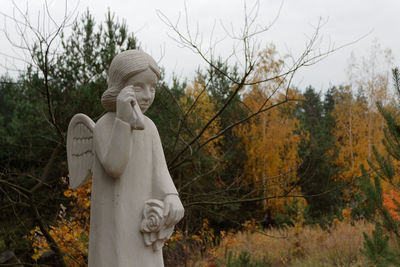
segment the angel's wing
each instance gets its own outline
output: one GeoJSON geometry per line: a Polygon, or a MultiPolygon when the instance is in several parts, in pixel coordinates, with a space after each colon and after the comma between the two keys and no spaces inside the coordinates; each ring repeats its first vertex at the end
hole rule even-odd
{"type": "Polygon", "coordinates": [[[69,173],[69,182],[71,188],[75,188],[81,185],[91,177],[94,157],[94,152],[93,131],[95,124],[89,117],[84,114],[79,113],[79,114],[74,115],[69,124],[67,136],[67,153],[69,173]]]}

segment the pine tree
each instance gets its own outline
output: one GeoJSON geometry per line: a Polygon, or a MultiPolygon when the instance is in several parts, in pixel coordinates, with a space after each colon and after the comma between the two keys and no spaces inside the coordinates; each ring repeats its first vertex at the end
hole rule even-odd
{"type": "Polygon", "coordinates": [[[119,20],[109,11],[103,23],[96,25],[93,16],[87,11],[73,25],[70,33],[58,33],[59,46],[46,57],[40,49],[44,44],[33,38],[32,63],[16,78],[0,77],[0,205],[2,209],[0,216],[0,244],[5,248],[16,251],[17,256],[25,261],[30,262],[31,247],[26,237],[28,231],[38,225],[48,229],[54,224],[58,216],[61,204],[68,206],[68,200],[62,196],[65,186],[59,178],[67,176],[67,168],[64,142],[69,120],[75,113],[82,112],[96,120],[104,112],[100,102],[101,95],[107,87],[106,72],[112,58],[121,51],[137,47],[135,37],[129,32],[125,23],[119,20]],[[44,73],[41,69],[45,69],[46,79],[44,73]]]}
{"type": "MultiPolygon", "coordinates": [[[[377,106],[379,111],[385,120],[386,124],[384,129],[385,137],[383,140],[387,155],[382,155],[376,149],[372,149],[377,163],[375,164],[370,161],[369,164],[374,174],[367,173],[362,166],[363,177],[360,184],[364,199],[361,209],[364,215],[368,218],[376,221],[375,229],[371,237],[364,233],[365,241],[362,251],[373,265],[380,266],[399,266],[400,262],[400,251],[397,245],[395,248],[390,246],[392,238],[398,245],[400,242],[400,223],[385,204],[385,195],[382,188],[381,180],[397,189],[400,183],[395,177],[396,173],[395,161],[400,161],[400,122],[394,116],[394,112],[391,112],[378,101],[377,106]]],[[[396,67],[393,71],[394,86],[399,97],[400,95],[400,76],[399,71],[396,67]]],[[[393,198],[395,215],[399,213],[400,207],[400,203],[393,198]]],[[[396,109],[400,110],[400,106],[396,109]]]]}
{"type": "Polygon", "coordinates": [[[301,123],[301,129],[309,134],[308,139],[303,139],[299,147],[298,152],[302,160],[302,163],[298,170],[297,174],[299,177],[299,184],[307,202],[309,214],[312,218],[321,218],[334,212],[340,202],[340,191],[334,189],[338,186],[332,177],[336,176],[337,170],[333,163],[336,156],[335,141],[332,131],[334,127],[334,121],[330,114],[333,108],[333,100],[334,90],[333,88],[327,92],[324,103],[321,101],[320,96],[312,87],[308,87],[304,95],[304,99],[298,107],[298,116],[301,123]]]}

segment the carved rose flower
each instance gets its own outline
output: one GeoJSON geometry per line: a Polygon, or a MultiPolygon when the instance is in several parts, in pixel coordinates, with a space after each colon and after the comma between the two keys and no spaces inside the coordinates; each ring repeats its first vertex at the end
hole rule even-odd
{"type": "Polygon", "coordinates": [[[143,213],[142,230],[144,232],[158,232],[160,229],[163,222],[163,202],[158,200],[150,200],[145,202],[145,205],[143,213]]]}
{"type": "Polygon", "coordinates": [[[167,227],[164,225],[165,221],[163,215],[164,208],[164,204],[161,200],[152,199],[145,202],[145,206],[143,210],[143,219],[141,224],[141,228],[146,246],[152,246],[154,251],[161,249],[164,245],[164,241],[168,239],[171,235],[173,231],[173,226],[167,227]]]}

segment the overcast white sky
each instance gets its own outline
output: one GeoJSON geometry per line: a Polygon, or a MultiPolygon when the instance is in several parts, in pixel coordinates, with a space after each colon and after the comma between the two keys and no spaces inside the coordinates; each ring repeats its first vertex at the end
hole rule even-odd
{"type": "MultiPolygon", "coordinates": [[[[330,86],[344,83],[347,79],[346,70],[350,56],[353,51],[358,58],[368,57],[374,39],[378,42],[382,49],[390,48],[394,56],[393,66],[400,66],[400,0],[394,0],[287,0],[283,2],[278,20],[269,31],[258,38],[265,44],[274,43],[280,55],[285,55],[289,50],[295,55],[302,51],[307,40],[307,36],[311,35],[320,17],[326,22],[321,31],[323,38],[322,49],[333,43],[338,46],[351,42],[369,33],[366,37],[354,44],[332,54],[318,64],[302,70],[295,78],[295,83],[301,90],[310,84],[319,90],[324,90],[330,86]]],[[[143,49],[151,54],[157,60],[161,55],[161,47],[166,51],[160,62],[165,68],[169,77],[173,72],[184,77],[190,78],[202,62],[200,57],[187,49],[178,47],[176,43],[168,37],[167,33],[173,34],[164,23],[158,18],[156,10],[160,11],[175,22],[181,13],[181,26],[184,26],[184,0],[80,0],[78,10],[81,14],[88,8],[98,21],[103,20],[108,8],[120,18],[126,20],[130,30],[136,33],[143,49]]],[[[243,0],[186,0],[190,22],[193,31],[197,24],[204,37],[208,37],[215,21],[214,38],[223,38],[225,34],[220,24],[220,20],[228,27],[231,23],[235,29],[239,29],[243,24],[243,0]]],[[[268,24],[273,20],[282,4],[282,0],[260,0],[258,24],[268,24]]],[[[51,11],[57,17],[62,16],[64,8],[64,0],[48,0],[51,11]]],[[[0,11],[12,15],[13,5],[12,0],[1,0],[0,11]]],[[[232,45],[226,38],[217,48],[216,54],[225,55],[232,45]]],[[[0,48],[3,53],[10,53],[10,46],[2,34],[0,40],[0,48]]],[[[28,3],[30,13],[42,7],[43,1],[35,0],[28,3]]],[[[25,0],[13,1],[23,9],[27,6],[25,0]]],[[[69,0],[68,4],[71,8],[77,4],[78,0],[69,0]]],[[[255,1],[249,0],[245,2],[250,8],[255,1]]],[[[0,56],[0,61],[4,64],[4,58],[0,56]]],[[[4,69],[0,69],[0,73],[4,73],[4,69]]]]}

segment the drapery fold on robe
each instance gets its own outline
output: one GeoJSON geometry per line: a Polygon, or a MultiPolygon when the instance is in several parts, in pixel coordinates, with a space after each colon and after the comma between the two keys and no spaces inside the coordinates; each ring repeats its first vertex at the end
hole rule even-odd
{"type": "Polygon", "coordinates": [[[129,124],[116,118],[114,112],[108,112],[96,124],[94,131],[95,152],[96,156],[95,160],[92,190],[90,235],[89,244],[89,267],[112,267],[156,267],[163,266],[162,251],[153,251],[151,247],[145,246],[140,228],[143,207],[146,200],[153,199],[163,200],[167,194],[178,194],[170,176],[165,159],[160,138],[156,127],[150,119],[145,116],[145,130],[132,130],[129,124]]]}

